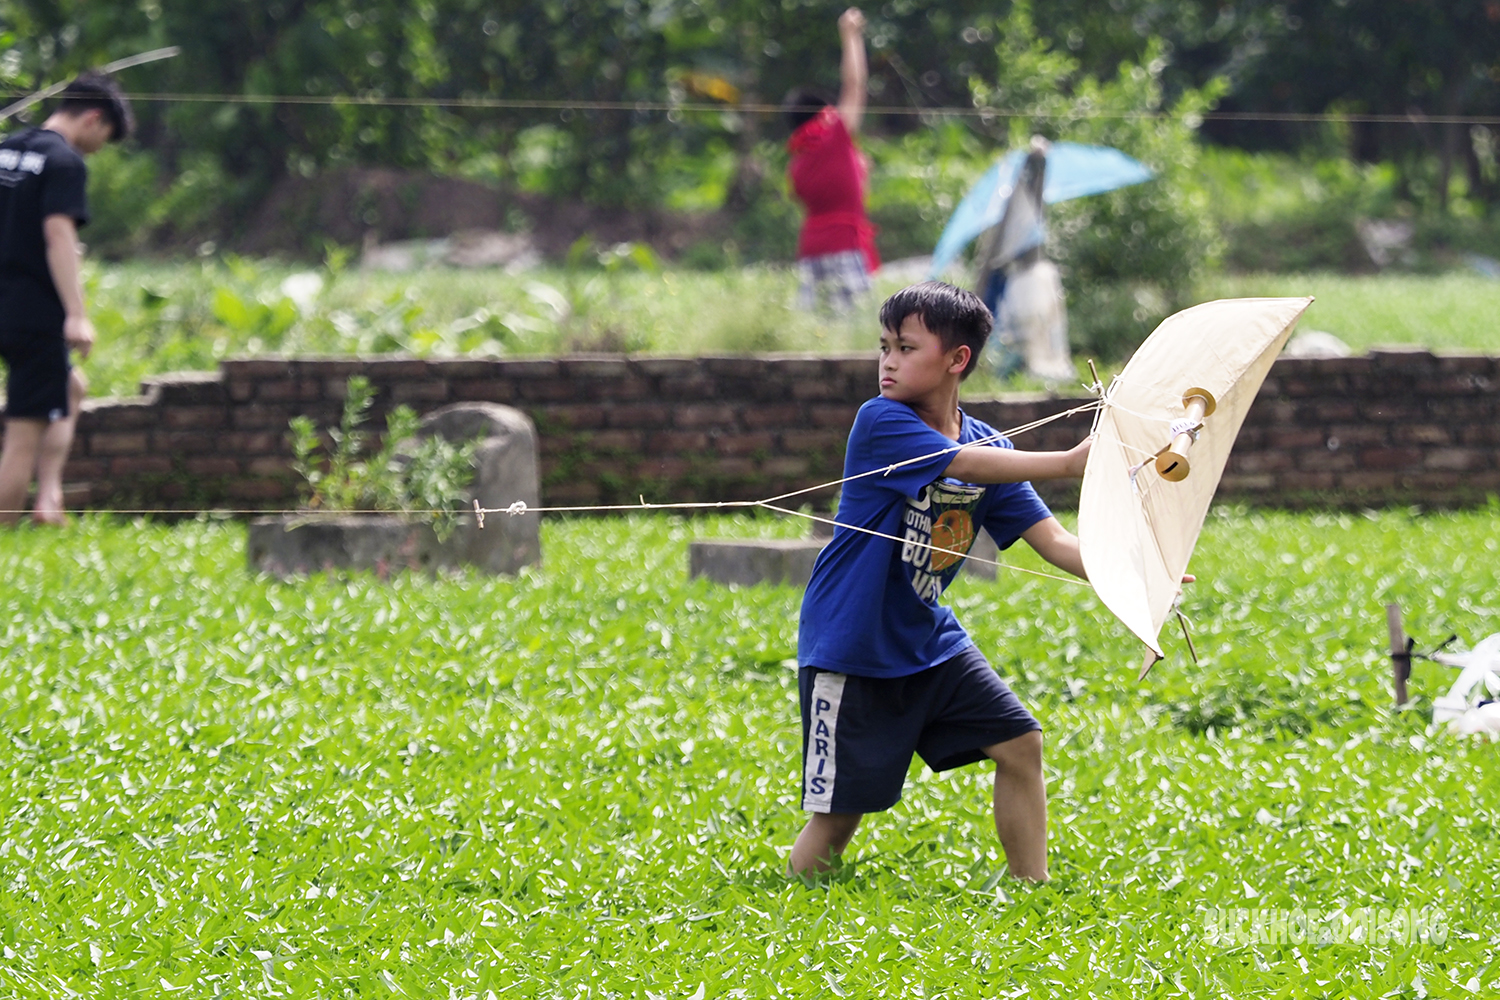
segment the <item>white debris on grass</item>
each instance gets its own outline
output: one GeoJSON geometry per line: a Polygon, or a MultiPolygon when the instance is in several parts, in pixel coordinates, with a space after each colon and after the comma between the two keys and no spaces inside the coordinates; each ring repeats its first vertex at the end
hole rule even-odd
{"type": "Polygon", "coordinates": [[[292,302],[300,312],[306,313],[311,310],[324,287],[324,280],[318,273],[309,271],[291,274],[283,280],[280,286],[280,293],[292,302]]]}
{"type": "Polygon", "coordinates": [[[1460,669],[1460,674],[1447,694],[1433,700],[1433,723],[1446,723],[1456,732],[1467,735],[1482,733],[1500,733],[1500,702],[1493,700],[1500,695],[1500,632],[1489,636],[1467,653],[1438,653],[1431,656],[1434,661],[1460,669]]]}
{"type": "Polygon", "coordinates": [[[1304,330],[1292,337],[1283,350],[1281,356],[1299,358],[1321,358],[1348,357],[1352,352],[1348,345],[1333,333],[1317,330],[1304,330]]]}

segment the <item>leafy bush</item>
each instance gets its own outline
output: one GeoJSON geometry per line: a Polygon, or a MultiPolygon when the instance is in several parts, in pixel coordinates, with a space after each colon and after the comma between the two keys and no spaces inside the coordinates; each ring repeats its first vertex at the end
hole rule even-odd
{"type": "Polygon", "coordinates": [[[117,259],[164,245],[199,246],[211,250],[214,238],[221,237],[229,221],[230,207],[243,204],[250,191],[226,175],[215,158],[202,152],[186,155],[173,173],[162,168],[157,156],[151,152],[109,145],[89,159],[89,193],[93,217],[84,233],[92,252],[107,259],[117,259]]]}
{"type": "Polygon", "coordinates": [[[1411,225],[1408,247],[1384,263],[1387,268],[1434,273],[1463,263],[1463,253],[1500,257],[1500,224],[1486,217],[1476,202],[1456,195],[1462,185],[1455,181],[1455,195],[1447,211],[1409,189],[1402,189],[1403,174],[1393,163],[1359,164],[1339,155],[1295,155],[1206,147],[1201,154],[1199,180],[1226,240],[1225,264],[1230,271],[1287,273],[1314,270],[1355,273],[1376,271],[1377,265],[1359,239],[1358,226],[1360,219],[1397,219],[1411,225]]]}
{"type": "Polygon", "coordinates": [[[457,446],[436,435],[415,440],[421,422],[413,410],[401,404],[390,412],[381,448],[365,460],[369,437],[360,427],[373,403],[375,393],[366,377],[354,376],[346,383],[346,394],[339,426],[328,431],[333,447],[325,456],[318,455],[324,446],[316,425],[308,416],[297,416],[290,423],[294,456],[293,468],[304,479],[303,502],[308,509],[331,511],[378,511],[433,514],[435,532],[445,539],[456,525],[456,516],[466,501],[466,489],[473,480],[476,441],[457,446]]]}
{"type": "Polygon", "coordinates": [[[993,142],[965,123],[951,121],[938,123],[895,139],[869,139],[864,147],[872,162],[868,210],[878,229],[877,244],[884,259],[892,260],[931,253],[951,213],[971,185],[992,164],[995,154],[993,142]]]}
{"type": "Polygon", "coordinates": [[[1368,271],[1374,266],[1359,241],[1355,225],[1356,219],[1393,213],[1392,184],[1395,176],[1388,167],[1357,165],[1347,160],[1331,157],[1312,159],[1272,153],[1253,153],[1210,147],[1203,150],[1198,181],[1213,207],[1226,243],[1225,263],[1231,270],[1248,272],[1269,271],[1281,272],[1313,270],[1368,271]]]}
{"type": "Polygon", "coordinates": [[[1028,3],[1017,3],[996,26],[999,71],[995,79],[972,81],[974,105],[994,113],[982,118],[1010,148],[1023,148],[1031,136],[1113,146],[1145,163],[1157,176],[1148,183],[1052,206],[1049,253],[1062,269],[1070,301],[1070,328],[1077,347],[1114,357],[1138,343],[1163,317],[1189,303],[1195,282],[1217,263],[1222,248],[1207,195],[1194,180],[1199,151],[1195,136],[1203,112],[1212,106],[1224,89],[1220,82],[1184,91],[1168,104],[1160,80],[1168,61],[1165,45],[1153,39],[1139,64],[1122,63],[1115,78],[1105,81],[1081,72],[1077,58],[1055,50],[1037,33],[1028,3]],[[1118,304],[1135,299],[1127,321],[1118,304]]]}

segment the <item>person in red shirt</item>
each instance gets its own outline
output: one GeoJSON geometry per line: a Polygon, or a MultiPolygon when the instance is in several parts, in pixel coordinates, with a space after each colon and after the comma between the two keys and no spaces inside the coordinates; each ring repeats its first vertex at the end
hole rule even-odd
{"type": "Polygon", "coordinates": [[[792,189],[807,211],[798,242],[800,281],[798,301],[800,308],[815,309],[822,291],[835,312],[847,311],[870,287],[869,277],[881,264],[874,245],[874,229],[867,217],[864,204],[867,175],[866,162],[854,143],[866,107],[867,65],[864,41],[865,18],[858,8],[849,8],[840,16],[838,24],[842,47],[840,97],[835,107],[813,90],[798,88],[788,94],[782,106],[792,128],[788,173],[792,189]]]}

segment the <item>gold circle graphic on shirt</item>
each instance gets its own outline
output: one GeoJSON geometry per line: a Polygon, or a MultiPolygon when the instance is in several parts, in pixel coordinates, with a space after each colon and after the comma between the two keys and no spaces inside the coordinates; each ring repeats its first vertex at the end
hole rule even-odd
{"type": "Polygon", "coordinates": [[[963,510],[950,510],[943,513],[933,525],[931,540],[934,549],[931,553],[931,567],[933,572],[941,572],[959,561],[967,552],[974,540],[973,523],[969,513],[963,510]],[[945,549],[953,551],[940,551],[945,549]]]}

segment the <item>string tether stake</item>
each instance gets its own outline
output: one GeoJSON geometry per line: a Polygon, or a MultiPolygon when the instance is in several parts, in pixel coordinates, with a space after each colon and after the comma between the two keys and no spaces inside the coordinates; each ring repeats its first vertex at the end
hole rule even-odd
{"type": "Polygon", "coordinates": [[[1098,374],[1094,361],[1091,357],[1087,362],[1092,378],[1092,383],[1083,385],[1083,388],[1097,397],[1102,398],[1104,390],[1103,384],[1098,374]]]}

